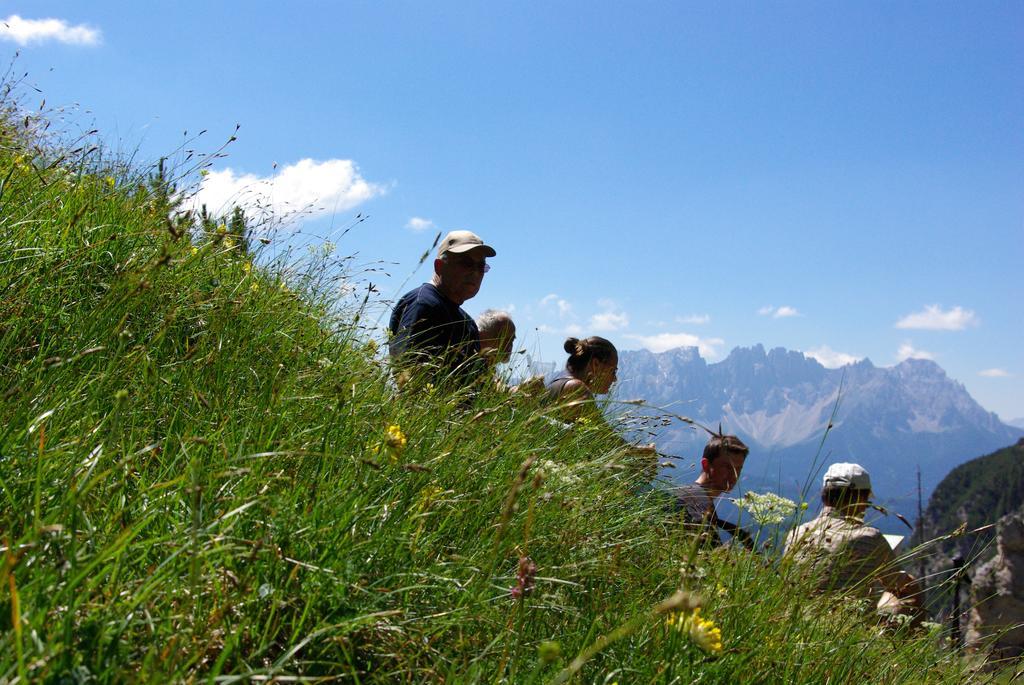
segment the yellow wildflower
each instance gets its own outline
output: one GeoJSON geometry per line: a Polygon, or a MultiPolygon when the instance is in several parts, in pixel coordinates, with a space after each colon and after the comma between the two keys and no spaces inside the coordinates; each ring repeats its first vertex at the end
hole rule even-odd
{"type": "Polygon", "coordinates": [[[243,264],[242,268],[243,270],[247,275],[251,273],[252,268],[252,264],[251,262],[247,262],[243,264]]]}
{"type": "Polygon", "coordinates": [[[390,450],[401,453],[407,445],[407,438],[402,432],[399,424],[388,425],[386,432],[385,443],[390,450]]]}
{"type": "Polygon", "coordinates": [[[713,621],[701,618],[699,606],[688,612],[680,612],[668,618],[666,622],[672,627],[681,632],[688,634],[692,641],[705,651],[711,654],[719,654],[723,648],[720,628],[716,627],[713,621]]]}
{"type": "Polygon", "coordinates": [[[115,185],[115,180],[112,176],[109,176],[105,177],[104,181],[108,188],[113,189],[115,185]]]}
{"type": "Polygon", "coordinates": [[[194,255],[198,254],[199,250],[198,247],[194,246],[192,246],[191,249],[191,254],[194,255]]]}
{"type": "Polygon", "coordinates": [[[392,463],[397,463],[408,442],[399,425],[392,424],[387,426],[383,440],[377,443],[370,448],[371,453],[377,455],[383,453],[387,455],[392,463]]]}
{"type": "Polygon", "coordinates": [[[225,235],[227,231],[227,229],[226,225],[222,223],[223,224],[219,224],[216,228],[216,233],[221,235],[225,235]]]}
{"type": "Polygon", "coordinates": [[[232,238],[228,237],[229,238],[225,238],[224,243],[227,249],[233,249],[235,246],[235,242],[232,238]]]}
{"type": "Polygon", "coordinates": [[[439,487],[437,485],[431,484],[421,490],[418,500],[417,507],[421,512],[425,512],[429,510],[436,500],[444,491],[439,487]]]}
{"type": "Polygon", "coordinates": [[[259,286],[258,282],[254,281],[250,286],[250,291],[254,292],[258,291],[260,286],[259,286]]]}

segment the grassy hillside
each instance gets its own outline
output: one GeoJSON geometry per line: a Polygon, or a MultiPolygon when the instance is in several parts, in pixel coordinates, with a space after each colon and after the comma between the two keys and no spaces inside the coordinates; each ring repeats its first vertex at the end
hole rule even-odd
{"type": "Polygon", "coordinates": [[[337,312],[323,287],[326,263],[261,264],[226,230],[195,231],[169,219],[174,174],[107,165],[90,143],[40,142],[37,122],[7,101],[0,134],[0,533],[0,682],[108,682],[334,678],[354,682],[950,682],[968,679],[957,659],[927,635],[884,635],[858,608],[809,599],[785,563],[740,550],[703,551],[650,501],[634,493],[635,475],[601,426],[562,431],[545,419],[546,408],[494,392],[471,401],[434,389],[396,395],[354,311],[337,312]]]}

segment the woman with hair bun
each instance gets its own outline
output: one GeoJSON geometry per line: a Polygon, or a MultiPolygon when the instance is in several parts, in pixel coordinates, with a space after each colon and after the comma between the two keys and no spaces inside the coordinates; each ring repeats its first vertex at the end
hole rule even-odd
{"type": "MultiPolygon", "coordinates": [[[[584,419],[605,420],[593,401],[594,395],[607,393],[617,378],[618,354],[614,345],[604,337],[592,336],[583,340],[571,336],[565,341],[564,348],[569,355],[564,371],[547,384],[548,398],[562,403],[561,416],[568,421],[584,419]]],[[[646,480],[653,478],[657,469],[657,453],[654,444],[639,446],[623,442],[633,456],[641,458],[642,463],[638,465],[646,480]]]]}
{"type": "Polygon", "coordinates": [[[615,346],[605,338],[593,336],[581,340],[574,337],[568,338],[564,344],[564,349],[569,355],[565,369],[560,375],[547,384],[549,397],[554,400],[580,400],[582,401],[567,408],[566,416],[571,419],[580,418],[584,400],[592,400],[594,395],[607,393],[616,379],[618,356],[615,346]]]}

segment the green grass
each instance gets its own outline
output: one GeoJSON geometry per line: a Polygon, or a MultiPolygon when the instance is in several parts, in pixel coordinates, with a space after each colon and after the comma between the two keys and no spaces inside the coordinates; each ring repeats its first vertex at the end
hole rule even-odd
{"type": "Polygon", "coordinates": [[[563,431],[544,418],[551,408],[493,391],[470,401],[440,390],[396,393],[362,327],[360,309],[339,310],[323,286],[330,270],[325,260],[256,263],[224,234],[185,232],[169,216],[168,179],[96,160],[89,147],[42,141],[9,102],[0,129],[0,514],[0,682],[246,681],[259,678],[392,682],[808,682],[960,683],[971,677],[957,657],[926,635],[884,634],[857,608],[808,597],[796,574],[775,559],[735,549],[703,550],[649,499],[639,495],[627,460],[602,426],[563,431]],[[713,656],[665,623],[666,614],[695,602],[722,631],[724,651],[713,656]],[[511,596],[521,556],[536,563],[535,589],[519,600],[511,596]],[[396,424],[408,439],[404,450],[387,447],[387,429],[396,424]]]}

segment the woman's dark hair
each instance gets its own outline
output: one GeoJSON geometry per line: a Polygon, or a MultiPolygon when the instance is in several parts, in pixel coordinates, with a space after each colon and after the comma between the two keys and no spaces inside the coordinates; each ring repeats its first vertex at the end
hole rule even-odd
{"type": "Polygon", "coordinates": [[[593,359],[607,363],[618,358],[617,351],[614,345],[606,339],[597,336],[593,336],[582,340],[574,337],[568,338],[564,344],[564,350],[570,355],[566,364],[569,371],[575,375],[582,374],[589,362],[593,359]]]}

